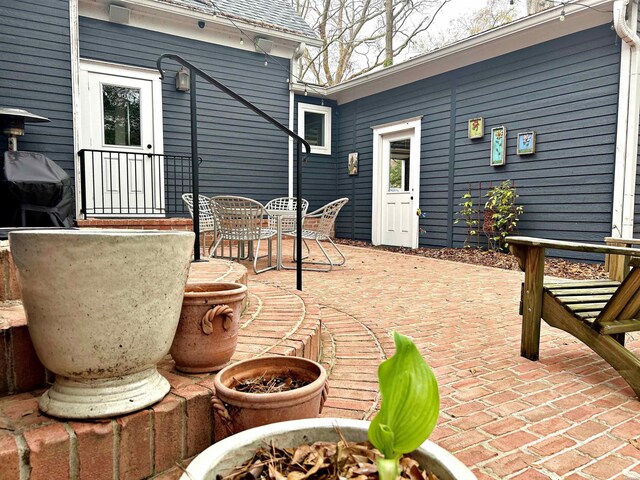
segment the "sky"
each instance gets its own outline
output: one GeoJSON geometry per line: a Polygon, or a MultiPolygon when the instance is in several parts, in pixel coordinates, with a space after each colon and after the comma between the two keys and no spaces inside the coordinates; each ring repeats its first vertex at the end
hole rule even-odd
{"type": "MultiPolygon", "coordinates": [[[[472,13],[482,8],[487,4],[487,0],[450,0],[439,13],[434,23],[430,29],[431,33],[434,33],[446,30],[450,22],[455,19],[472,13]]],[[[524,8],[525,0],[516,0],[515,4],[517,8],[524,8]]]]}

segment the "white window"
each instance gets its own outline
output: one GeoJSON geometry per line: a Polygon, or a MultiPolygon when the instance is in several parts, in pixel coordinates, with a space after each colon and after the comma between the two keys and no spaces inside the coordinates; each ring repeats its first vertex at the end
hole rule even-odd
{"type": "Polygon", "coordinates": [[[311,153],[331,155],[331,108],[317,105],[298,103],[298,134],[304,138],[311,146],[311,153]]]}

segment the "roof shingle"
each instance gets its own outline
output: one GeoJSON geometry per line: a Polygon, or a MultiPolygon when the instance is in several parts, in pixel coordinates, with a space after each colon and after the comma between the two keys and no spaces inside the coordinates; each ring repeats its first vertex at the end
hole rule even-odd
{"type": "Polygon", "coordinates": [[[310,38],[316,39],[317,35],[297,13],[293,7],[285,0],[161,0],[157,1],[199,12],[210,14],[215,14],[221,17],[244,22],[257,26],[282,32],[295,34],[310,38]]]}

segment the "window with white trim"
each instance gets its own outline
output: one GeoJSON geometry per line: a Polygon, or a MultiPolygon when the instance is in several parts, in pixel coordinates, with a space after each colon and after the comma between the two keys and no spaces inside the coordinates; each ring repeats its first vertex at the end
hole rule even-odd
{"type": "Polygon", "coordinates": [[[298,103],[298,134],[304,138],[311,146],[311,153],[331,155],[331,107],[310,104],[298,103]]]}

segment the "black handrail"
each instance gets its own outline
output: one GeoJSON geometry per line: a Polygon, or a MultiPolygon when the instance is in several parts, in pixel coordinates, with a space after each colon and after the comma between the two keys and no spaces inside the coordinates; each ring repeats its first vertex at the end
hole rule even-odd
{"type": "Polygon", "coordinates": [[[160,73],[161,79],[164,79],[164,72],[162,68],[162,59],[169,58],[189,69],[190,73],[191,137],[192,145],[192,167],[193,218],[194,232],[196,236],[194,248],[194,260],[199,260],[200,245],[199,240],[199,206],[197,135],[196,94],[196,74],[248,108],[298,142],[296,158],[296,196],[297,200],[296,245],[297,256],[296,261],[296,288],[302,291],[302,234],[301,185],[302,181],[301,158],[301,145],[305,146],[307,155],[310,151],[310,146],[308,142],[249,101],[245,99],[194,65],[178,55],[166,53],[157,58],[157,68],[160,73]]]}

